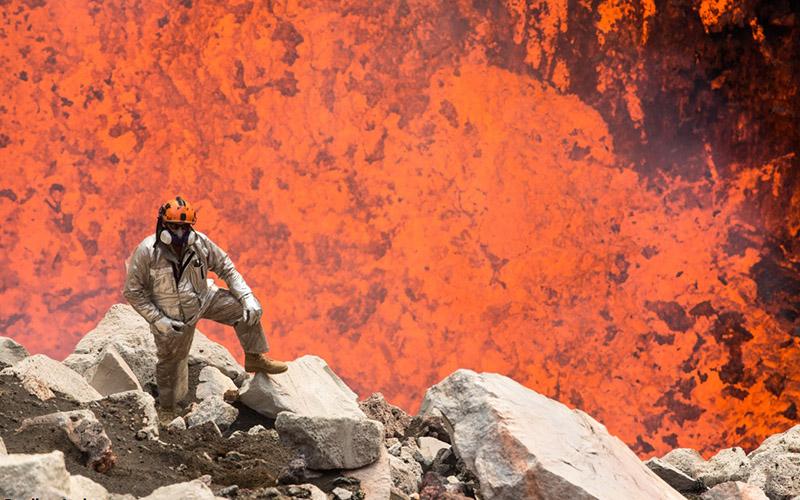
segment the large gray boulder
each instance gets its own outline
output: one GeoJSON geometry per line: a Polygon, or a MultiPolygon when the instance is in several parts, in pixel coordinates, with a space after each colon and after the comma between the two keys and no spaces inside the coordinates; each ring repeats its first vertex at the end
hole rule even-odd
{"type": "Polygon", "coordinates": [[[357,395],[334,373],[324,360],[316,356],[306,355],[288,363],[288,370],[281,374],[266,376],[258,373],[243,384],[240,393],[240,401],[257,412],[276,419],[276,428],[283,442],[299,449],[305,454],[309,467],[318,469],[355,468],[364,466],[378,459],[383,443],[384,428],[380,422],[368,419],[358,405],[357,395]]]}
{"type": "Polygon", "coordinates": [[[258,374],[247,379],[240,390],[240,401],[254,410],[270,418],[276,418],[280,412],[287,411],[306,416],[326,416],[367,418],[358,405],[357,396],[333,371],[322,358],[311,355],[306,355],[287,363],[289,369],[281,374],[268,376],[258,374]]]}
{"type": "Polygon", "coordinates": [[[207,476],[202,477],[188,482],[179,483],[161,487],[155,490],[149,495],[139,500],[173,500],[177,499],[186,500],[216,500],[217,498],[207,484],[211,479],[207,476]]]}
{"type": "MultiPolygon", "coordinates": [[[[104,358],[106,350],[112,347],[128,365],[142,387],[146,387],[150,384],[155,385],[156,348],[149,325],[129,304],[116,304],[111,306],[97,326],[80,340],[72,353],[64,360],[65,364],[89,380],[93,378],[98,366],[104,358]]],[[[232,379],[242,381],[247,377],[244,370],[224,347],[212,341],[196,329],[189,357],[189,363],[205,366],[215,366],[232,379]]]]}
{"type": "Polygon", "coordinates": [[[749,475],[747,479],[748,483],[762,490],[771,498],[785,498],[800,496],[800,425],[796,425],[784,432],[775,434],[764,440],[760,446],[747,455],[750,466],[749,475]]]}
{"type": "Polygon", "coordinates": [[[188,428],[193,428],[201,425],[207,422],[214,422],[221,430],[225,430],[235,421],[239,414],[239,410],[225,402],[220,396],[211,396],[198,403],[193,404],[190,411],[185,417],[188,428]]]}
{"type": "Polygon", "coordinates": [[[450,425],[451,443],[469,470],[478,477],[482,498],[515,500],[520,498],[555,499],[623,499],[656,498],[664,500],[684,500],[682,496],[646,467],[622,441],[608,433],[606,428],[584,412],[570,409],[564,405],[537,393],[502,375],[460,369],[427,391],[420,410],[421,416],[439,410],[450,425]]]}
{"type": "Polygon", "coordinates": [[[30,356],[29,352],[20,344],[14,340],[8,337],[4,337],[0,336],[0,368],[3,368],[14,365],[20,361],[30,356]]]}
{"type": "Polygon", "coordinates": [[[70,495],[70,476],[65,467],[64,456],[61,451],[54,451],[47,454],[13,454],[0,456],[0,498],[26,498],[59,499],[70,495]]]}
{"type": "Polygon", "coordinates": [[[24,359],[13,366],[5,369],[0,373],[4,374],[13,375],[22,380],[24,386],[26,380],[33,379],[52,391],[60,393],[66,397],[79,402],[87,402],[102,399],[103,396],[78,374],[63,364],[42,354],[38,354],[24,359]]]}
{"type": "Polygon", "coordinates": [[[661,458],[662,461],[674,467],[693,479],[696,479],[695,470],[697,466],[705,461],[701,455],[696,450],[689,448],[677,448],[672,450],[662,457],[661,458]]]}
{"type": "Polygon", "coordinates": [[[282,442],[303,454],[309,468],[323,470],[344,468],[349,469],[362,467],[377,460],[383,447],[383,425],[379,422],[365,418],[339,417],[325,417],[298,415],[291,412],[281,412],[274,423],[282,442]]]}
{"type": "Polygon", "coordinates": [[[217,368],[213,366],[206,366],[199,372],[199,383],[196,389],[196,397],[201,400],[214,396],[224,399],[225,394],[231,391],[238,394],[238,389],[234,382],[217,368]]]}

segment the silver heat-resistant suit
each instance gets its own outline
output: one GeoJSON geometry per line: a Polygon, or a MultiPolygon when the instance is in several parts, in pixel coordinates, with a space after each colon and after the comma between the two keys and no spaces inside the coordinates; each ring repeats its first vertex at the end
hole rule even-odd
{"type": "Polygon", "coordinates": [[[197,322],[203,317],[227,325],[233,325],[242,348],[247,353],[265,353],[269,348],[260,320],[251,326],[242,320],[243,310],[241,299],[252,292],[226,253],[203,233],[196,231],[196,240],[185,248],[182,263],[168,246],[160,242],[155,246],[156,236],[151,234],[139,244],[130,257],[123,294],[136,311],[148,321],[157,349],[156,377],[161,407],[172,407],[188,394],[188,358],[197,322]],[[177,334],[162,335],[153,324],[165,316],[186,323],[185,327],[177,334]],[[226,283],[229,289],[219,288],[207,275],[211,270],[226,283]],[[178,281],[174,265],[183,270],[178,281]]]}

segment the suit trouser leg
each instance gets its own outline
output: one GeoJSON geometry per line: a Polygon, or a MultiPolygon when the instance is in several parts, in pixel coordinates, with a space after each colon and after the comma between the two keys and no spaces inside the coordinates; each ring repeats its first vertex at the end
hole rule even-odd
{"type": "Polygon", "coordinates": [[[243,311],[242,305],[228,289],[220,288],[211,299],[211,303],[206,310],[202,317],[216,321],[220,323],[233,326],[239,341],[245,353],[262,353],[270,351],[260,319],[255,325],[251,326],[242,321],[243,311]]]}
{"type": "Polygon", "coordinates": [[[160,334],[152,325],[151,330],[154,336],[157,352],[156,377],[159,393],[159,403],[164,408],[173,408],[176,403],[184,399],[188,393],[188,356],[190,351],[195,330],[195,326],[187,326],[181,334],[173,336],[160,334]]]}

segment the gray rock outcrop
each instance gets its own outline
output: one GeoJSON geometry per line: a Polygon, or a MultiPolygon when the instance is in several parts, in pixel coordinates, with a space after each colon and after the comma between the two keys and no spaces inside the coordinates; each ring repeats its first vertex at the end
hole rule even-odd
{"type": "Polygon", "coordinates": [[[0,368],[3,368],[14,365],[20,361],[30,356],[29,352],[20,344],[11,338],[0,336],[0,368]]]}
{"type": "Polygon", "coordinates": [[[104,396],[116,393],[134,390],[141,391],[142,388],[136,376],[125,361],[111,344],[103,351],[102,356],[89,382],[98,392],[104,396]]]}
{"type": "Polygon", "coordinates": [[[13,375],[20,379],[24,384],[26,379],[32,379],[39,382],[50,390],[61,394],[68,398],[82,403],[102,399],[103,396],[78,374],[63,364],[42,354],[38,354],[26,358],[20,361],[13,366],[5,369],[0,373],[13,375]]]}

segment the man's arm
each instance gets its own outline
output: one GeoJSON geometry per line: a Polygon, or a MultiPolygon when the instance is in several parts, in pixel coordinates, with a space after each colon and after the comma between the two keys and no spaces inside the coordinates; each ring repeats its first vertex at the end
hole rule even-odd
{"type": "Polygon", "coordinates": [[[252,294],[252,291],[235,267],[228,255],[208,237],[205,238],[209,254],[208,261],[209,269],[217,274],[227,285],[229,289],[236,299],[240,301],[245,297],[252,294]]]}
{"type": "Polygon", "coordinates": [[[151,300],[148,286],[150,266],[148,253],[148,249],[141,245],[136,248],[136,249],[131,257],[127,273],[123,294],[128,301],[135,310],[150,323],[152,324],[165,316],[151,300]]]}

